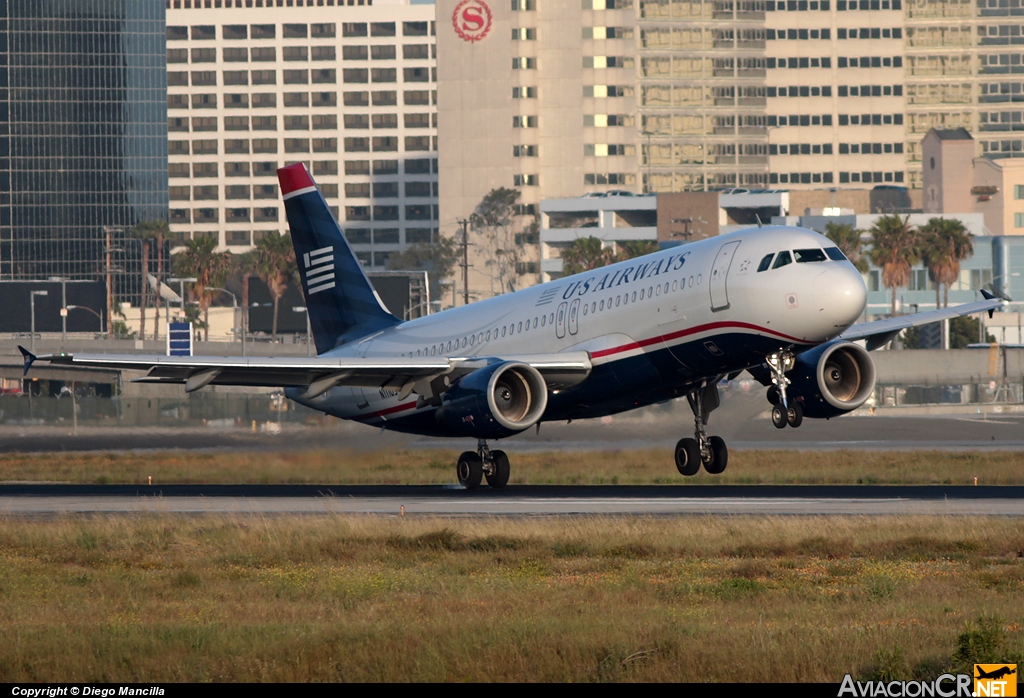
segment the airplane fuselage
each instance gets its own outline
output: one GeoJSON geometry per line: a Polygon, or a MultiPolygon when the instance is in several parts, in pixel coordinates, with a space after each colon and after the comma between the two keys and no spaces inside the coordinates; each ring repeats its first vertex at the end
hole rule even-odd
{"type": "MultiPolygon", "coordinates": [[[[774,226],[748,229],[673,248],[406,322],[327,352],[324,356],[351,357],[484,357],[588,351],[594,368],[581,384],[551,394],[543,421],[604,416],[676,398],[701,381],[761,364],[769,353],[790,347],[797,352],[835,338],[856,321],[863,311],[867,293],[860,273],[844,258],[824,251],[836,248],[827,238],[807,229],[774,226]]],[[[401,400],[395,390],[337,387],[316,398],[302,399],[300,389],[287,389],[290,399],[334,416],[424,435],[448,436],[453,434],[433,417],[436,408],[411,395],[401,400]]]]}

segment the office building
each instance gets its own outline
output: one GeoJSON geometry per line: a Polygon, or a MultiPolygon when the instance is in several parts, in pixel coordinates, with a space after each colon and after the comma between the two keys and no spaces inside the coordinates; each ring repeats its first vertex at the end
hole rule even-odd
{"type": "Polygon", "coordinates": [[[167,218],[167,122],[163,0],[8,0],[0,4],[0,35],[4,43],[0,93],[0,281],[57,278],[95,281],[111,271],[116,297],[131,301],[139,291],[140,243],[127,238],[125,231],[141,221],[167,218]],[[108,268],[106,227],[111,230],[110,264],[108,268]]]}
{"type": "Polygon", "coordinates": [[[374,5],[336,0],[168,0],[167,47],[170,212],[172,228],[183,238],[215,235],[221,248],[244,252],[265,235],[288,232],[275,173],[278,167],[300,161],[307,163],[360,260],[370,268],[384,268],[390,255],[412,244],[432,242],[437,235],[436,114],[436,63],[432,6],[375,0],[374,5]]]}
{"type": "MultiPolygon", "coordinates": [[[[1020,132],[1023,76],[1024,8],[1018,0],[588,0],[581,3],[523,0],[438,1],[441,226],[451,230],[492,187],[518,187],[529,215],[541,199],[579,196],[585,192],[624,189],[635,193],[744,188],[803,190],[923,187],[921,140],[930,129],[950,130],[962,127],[975,136],[976,155],[997,158],[1022,155],[1020,132]]],[[[488,294],[485,259],[473,269],[480,295],[488,294]]]]}

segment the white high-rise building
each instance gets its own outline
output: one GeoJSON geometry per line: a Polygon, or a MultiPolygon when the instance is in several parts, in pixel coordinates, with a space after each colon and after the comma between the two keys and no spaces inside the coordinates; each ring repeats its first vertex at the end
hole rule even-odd
{"type": "Polygon", "coordinates": [[[220,247],[243,252],[265,235],[288,232],[276,176],[277,167],[300,161],[308,164],[359,258],[368,267],[382,268],[390,255],[412,244],[435,241],[437,233],[436,53],[433,5],[416,5],[400,0],[286,0],[167,0],[167,21],[170,223],[182,239],[203,235],[216,236],[220,247]]]}

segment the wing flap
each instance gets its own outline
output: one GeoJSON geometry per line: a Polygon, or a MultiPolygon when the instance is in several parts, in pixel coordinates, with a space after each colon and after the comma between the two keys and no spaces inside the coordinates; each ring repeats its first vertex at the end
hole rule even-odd
{"type": "Polygon", "coordinates": [[[520,355],[497,357],[443,357],[433,358],[399,357],[364,358],[360,357],[335,358],[331,357],[240,357],[86,354],[56,354],[39,356],[34,359],[55,364],[119,370],[147,371],[146,375],[133,381],[151,383],[184,383],[188,392],[209,385],[268,387],[305,387],[310,398],[337,386],[388,388],[404,391],[415,383],[424,384],[445,374],[462,375],[496,360],[522,361],[538,369],[553,391],[577,384],[589,375],[592,366],[588,352],[568,352],[560,354],[520,355]]]}

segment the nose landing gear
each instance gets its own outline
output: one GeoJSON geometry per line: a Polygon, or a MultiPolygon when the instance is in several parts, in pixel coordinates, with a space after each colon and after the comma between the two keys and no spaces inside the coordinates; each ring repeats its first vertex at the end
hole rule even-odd
{"type": "Polygon", "coordinates": [[[781,429],[788,425],[794,428],[800,427],[803,420],[803,412],[802,405],[796,400],[789,400],[787,396],[787,388],[792,382],[786,377],[785,372],[793,368],[795,361],[795,356],[791,351],[783,350],[766,356],[766,362],[772,374],[772,386],[768,388],[767,399],[773,405],[772,412],[772,422],[775,427],[781,429]]]}
{"type": "Polygon", "coordinates": [[[507,484],[510,474],[510,462],[506,453],[501,450],[490,450],[485,440],[479,439],[477,452],[468,451],[461,454],[457,462],[457,475],[459,483],[467,489],[476,489],[485,477],[488,485],[495,489],[501,489],[507,484]]]}
{"type": "Polygon", "coordinates": [[[724,440],[720,436],[707,436],[706,427],[709,414],[720,405],[716,379],[706,383],[686,395],[694,415],[695,429],[695,438],[683,438],[677,444],[675,450],[675,458],[678,471],[685,476],[695,476],[702,465],[708,474],[721,474],[726,468],[728,461],[728,450],[724,440]]]}

